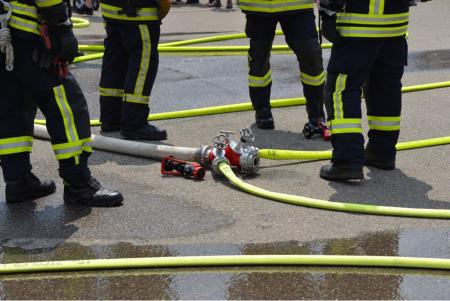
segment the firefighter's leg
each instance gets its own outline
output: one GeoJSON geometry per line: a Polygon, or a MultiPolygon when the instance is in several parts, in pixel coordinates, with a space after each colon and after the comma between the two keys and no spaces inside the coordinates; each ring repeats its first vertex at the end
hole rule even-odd
{"type": "Polygon", "coordinates": [[[372,70],[366,89],[367,97],[366,101],[369,127],[369,141],[366,148],[366,165],[369,165],[388,170],[395,168],[396,151],[395,146],[397,144],[400,130],[400,121],[402,102],[401,81],[407,56],[407,48],[405,39],[394,39],[385,42],[372,70]]]}
{"type": "Polygon", "coordinates": [[[91,139],[90,126],[90,121],[87,104],[83,94],[73,75],[69,73],[66,79],[60,80],[53,70],[41,68],[32,61],[32,55],[36,45],[31,42],[15,39],[14,44],[15,56],[22,58],[15,62],[15,73],[19,79],[24,90],[28,91],[46,118],[46,124],[54,152],[59,162],[59,172],[64,181],[64,201],[74,203],[81,203],[93,206],[114,206],[120,204],[124,198],[120,193],[104,189],[91,175],[87,163],[88,157],[92,151],[90,144],[91,139]]]}
{"type": "Polygon", "coordinates": [[[156,77],[159,63],[158,46],[160,34],[160,26],[157,24],[127,24],[122,32],[123,38],[126,42],[130,56],[126,78],[125,89],[125,93],[122,116],[122,128],[121,135],[129,139],[156,140],[163,140],[167,138],[167,132],[148,123],[149,107],[150,96],[156,77]]]}
{"type": "Polygon", "coordinates": [[[307,111],[310,122],[316,123],[325,119],[324,107],[324,85],[326,77],[323,66],[322,51],[318,40],[318,36],[315,24],[315,17],[313,12],[308,13],[296,14],[283,16],[280,20],[281,25],[286,38],[287,43],[296,55],[299,63],[300,73],[300,80],[303,85],[304,94],[307,101],[307,111]]]}
{"type": "MultiPolygon", "coordinates": [[[[0,81],[3,87],[0,91],[0,159],[4,180],[6,184],[5,189],[5,198],[8,203],[14,203],[34,200],[48,195],[54,192],[56,188],[53,181],[40,181],[31,171],[30,154],[32,150],[33,120],[36,112],[34,104],[30,104],[25,89],[21,86],[19,81],[14,72],[8,72],[4,70],[3,63],[0,59],[0,81]]],[[[16,53],[16,61],[21,58],[16,53]]]]}
{"type": "Polygon", "coordinates": [[[100,96],[100,121],[103,123],[101,127],[103,131],[117,131],[121,129],[122,109],[122,104],[124,96],[124,90],[125,78],[127,71],[128,59],[129,55],[122,43],[122,38],[118,27],[123,25],[120,23],[106,21],[106,30],[107,36],[104,41],[105,51],[103,58],[101,77],[99,90],[100,96]]]}
{"type": "Polygon", "coordinates": [[[345,180],[362,179],[363,175],[362,168],[364,164],[364,138],[362,133],[361,120],[361,102],[362,86],[368,76],[376,58],[380,42],[376,41],[350,41],[346,40],[342,44],[333,46],[330,62],[328,66],[328,72],[326,92],[326,104],[332,136],[331,138],[333,149],[332,165],[322,167],[320,175],[323,178],[329,180],[345,180]]]}
{"type": "Polygon", "coordinates": [[[255,110],[256,123],[259,128],[266,129],[274,129],[274,124],[270,108],[270,98],[272,82],[270,63],[270,56],[272,45],[275,35],[276,26],[278,21],[276,17],[264,17],[255,15],[247,14],[246,29],[246,33],[250,40],[250,48],[248,53],[249,73],[248,81],[249,83],[249,91],[252,104],[255,110]]]}

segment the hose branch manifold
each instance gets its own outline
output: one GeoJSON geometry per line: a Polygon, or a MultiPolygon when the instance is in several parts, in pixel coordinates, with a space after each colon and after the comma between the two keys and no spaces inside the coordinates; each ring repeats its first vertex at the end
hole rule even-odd
{"type": "Polygon", "coordinates": [[[218,168],[219,163],[226,161],[231,166],[237,168],[241,173],[248,174],[256,174],[259,170],[260,159],[259,156],[259,150],[257,147],[245,144],[247,143],[255,141],[255,136],[251,130],[247,128],[240,130],[240,140],[238,141],[231,140],[230,137],[235,132],[227,131],[220,131],[220,135],[214,137],[212,145],[203,146],[198,149],[196,155],[197,162],[206,167],[211,167],[216,173],[221,174],[218,168]]]}

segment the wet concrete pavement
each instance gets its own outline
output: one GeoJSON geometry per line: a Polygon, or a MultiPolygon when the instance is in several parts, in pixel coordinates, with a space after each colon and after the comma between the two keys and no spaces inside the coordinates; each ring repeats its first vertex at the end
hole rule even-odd
{"type": "MultiPolygon", "coordinates": [[[[230,186],[227,182],[208,173],[205,182],[194,182],[180,178],[164,178],[159,175],[159,162],[96,151],[91,159],[92,172],[106,185],[123,191],[127,201],[121,208],[101,209],[63,205],[62,183],[58,183],[58,193],[31,204],[7,205],[0,200],[0,263],[56,260],[162,256],[256,254],[320,254],[408,256],[450,258],[450,222],[445,220],[401,218],[341,213],[293,206],[253,197],[230,186]]],[[[449,299],[450,272],[414,270],[297,267],[141,270],[0,276],[0,299],[378,299],[449,299]]],[[[270,190],[336,201],[409,207],[450,209],[450,146],[398,153],[398,169],[389,173],[366,168],[366,181],[356,184],[329,183],[318,178],[318,170],[325,162],[275,162],[263,160],[259,177],[243,178],[249,183],[270,190]]],[[[218,57],[196,57],[162,56],[157,82],[152,95],[151,109],[154,113],[248,101],[246,56],[218,57]]],[[[221,129],[238,130],[249,125],[256,131],[258,147],[308,150],[329,149],[329,144],[318,139],[306,141],[300,133],[306,116],[304,107],[274,110],[276,131],[255,130],[253,112],[154,122],[169,131],[167,144],[194,147],[208,143],[221,129]]],[[[449,52],[450,37],[442,25],[450,6],[450,2],[436,0],[414,10],[410,34],[410,63],[404,78],[404,85],[450,80],[449,52]]],[[[449,135],[448,89],[405,94],[400,141],[405,141],[449,135]]],[[[163,41],[242,31],[244,19],[238,11],[211,11],[202,7],[180,7],[175,9],[163,28],[163,41]]],[[[272,60],[274,84],[272,98],[297,97],[301,95],[295,58],[291,55],[273,55],[272,60]]],[[[98,85],[100,62],[78,64],[73,70],[86,94],[92,118],[98,118],[98,85]]],[[[36,141],[33,154],[34,170],[40,177],[58,179],[57,166],[48,142],[36,141]]],[[[93,27],[77,32],[83,42],[95,42],[102,38],[101,18],[94,17],[93,27]]],[[[228,43],[246,44],[245,39],[228,43]]],[[[324,51],[325,61],[329,56],[329,51],[324,51]]],[[[284,43],[281,37],[276,43],[284,43]]],[[[0,194],[3,200],[3,185],[0,194]]]]}

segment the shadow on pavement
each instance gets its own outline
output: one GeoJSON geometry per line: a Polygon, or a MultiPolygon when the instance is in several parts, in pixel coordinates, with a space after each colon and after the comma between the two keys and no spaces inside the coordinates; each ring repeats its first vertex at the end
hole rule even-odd
{"type": "Polygon", "coordinates": [[[350,183],[330,182],[329,186],[336,190],[336,193],[330,197],[330,201],[348,202],[366,204],[371,204],[387,206],[418,208],[443,209],[450,209],[450,202],[435,200],[431,200],[427,194],[434,188],[428,184],[408,176],[398,168],[392,171],[383,171],[370,167],[368,175],[369,179],[358,183],[350,183]]]}
{"type": "Polygon", "coordinates": [[[0,206],[0,256],[3,248],[12,250],[18,248],[25,250],[33,250],[40,254],[40,250],[52,249],[63,243],[75,233],[78,231],[78,227],[71,224],[71,223],[84,217],[91,213],[91,208],[86,206],[80,206],[60,205],[56,207],[50,206],[46,206],[40,209],[37,203],[6,204],[2,202],[0,206]]]}

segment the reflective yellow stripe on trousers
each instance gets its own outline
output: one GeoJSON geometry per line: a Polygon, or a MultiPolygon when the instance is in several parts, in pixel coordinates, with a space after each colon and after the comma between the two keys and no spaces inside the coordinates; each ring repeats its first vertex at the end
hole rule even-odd
{"type": "Polygon", "coordinates": [[[59,85],[53,89],[55,97],[56,102],[60,111],[63,121],[67,139],[69,143],[65,144],[58,144],[58,146],[65,145],[67,152],[63,152],[62,148],[53,146],[57,159],[63,158],[65,159],[74,157],[77,165],[79,161],[78,155],[81,154],[77,151],[70,152],[69,149],[73,148],[77,144],[81,143],[79,139],[72,111],[67,101],[65,90],[63,85],[59,85]],[[62,157],[62,152],[65,154],[62,157]]]}
{"type": "Polygon", "coordinates": [[[149,104],[149,96],[143,95],[144,86],[149,68],[152,48],[151,37],[147,25],[142,24],[138,26],[141,34],[142,48],[141,60],[139,69],[136,80],[134,92],[133,94],[126,94],[124,100],[125,102],[129,102],[141,104],[149,104]]]}
{"type": "Polygon", "coordinates": [[[272,74],[271,70],[270,69],[265,75],[261,77],[250,75],[249,75],[248,79],[249,83],[249,87],[265,87],[269,85],[272,81],[271,73],[272,74]]]}
{"type": "Polygon", "coordinates": [[[389,131],[399,131],[400,127],[401,117],[398,116],[394,117],[372,116],[368,116],[368,120],[369,128],[370,130],[389,131]]]}
{"type": "Polygon", "coordinates": [[[0,139],[0,155],[16,154],[17,153],[30,152],[32,151],[33,139],[31,136],[20,136],[22,137],[17,137],[0,139]]]}
{"type": "Polygon", "coordinates": [[[304,84],[312,86],[319,86],[323,84],[324,84],[326,78],[326,74],[324,70],[322,73],[316,76],[312,76],[301,72],[300,77],[300,81],[304,84]]]}

